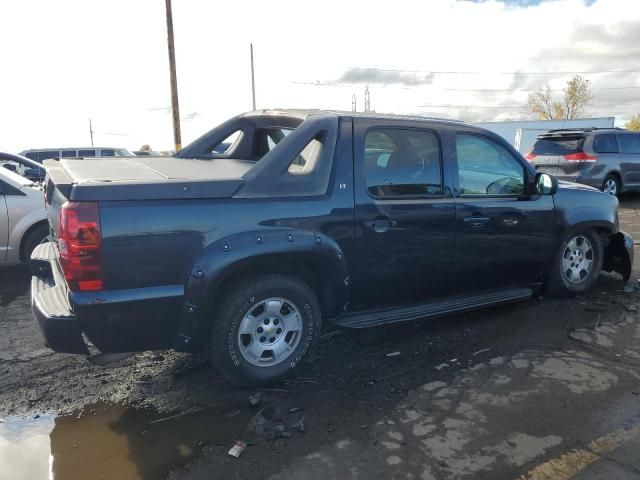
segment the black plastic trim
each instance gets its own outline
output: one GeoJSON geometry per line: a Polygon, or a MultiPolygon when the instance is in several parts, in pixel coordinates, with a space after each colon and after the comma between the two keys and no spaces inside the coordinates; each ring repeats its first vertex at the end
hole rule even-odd
{"type": "Polygon", "coordinates": [[[481,293],[475,295],[451,297],[409,306],[390,307],[343,314],[333,320],[333,323],[343,327],[354,328],[365,328],[369,327],[436,317],[459,313],[483,307],[529,299],[533,294],[533,288],[517,288],[505,290],[494,290],[481,293]]]}

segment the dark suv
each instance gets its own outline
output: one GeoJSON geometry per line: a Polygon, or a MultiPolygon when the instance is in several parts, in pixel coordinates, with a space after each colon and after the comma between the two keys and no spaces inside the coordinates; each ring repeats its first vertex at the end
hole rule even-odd
{"type": "Polygon", "coordinates": [[[617,128],[600,129],[589,128],[585,129],[572,129],[552,130],[539,136],[531,149],[525,156],[535,167],[539,171],[553,175],[562,180],[581,183],[595,187],[609,194],[616,195],[622,192],[640,190],[640,132],[633,132],[617,128]]]}

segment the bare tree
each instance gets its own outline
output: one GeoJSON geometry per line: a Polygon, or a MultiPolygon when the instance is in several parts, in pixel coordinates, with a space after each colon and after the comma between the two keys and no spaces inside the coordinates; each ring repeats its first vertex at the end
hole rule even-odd
{"type": "Polygon", "coordinates": [[[590,81],[577,74],[569,81],[563,91],[564,96],[561,100],[556,101],[550,86],[547,84],[539,91],[529,95],[527,102],[528,109],[540,119],[546,120],[569,119],[579,118],[585,111],[586,107],[593,98],[593,94],[590,88],[590,81]]]}

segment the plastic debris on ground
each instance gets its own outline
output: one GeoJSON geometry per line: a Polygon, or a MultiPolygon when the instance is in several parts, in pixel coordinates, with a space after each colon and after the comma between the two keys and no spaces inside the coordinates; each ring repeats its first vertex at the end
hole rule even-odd
{"type": "Polygon", "coordinates": [[[228,451],[228,455],[232,456],[238,459],[245,449],[246,449],[247,445],[245,442],[240,441],[236,441],[232,448],[228,451]]]}

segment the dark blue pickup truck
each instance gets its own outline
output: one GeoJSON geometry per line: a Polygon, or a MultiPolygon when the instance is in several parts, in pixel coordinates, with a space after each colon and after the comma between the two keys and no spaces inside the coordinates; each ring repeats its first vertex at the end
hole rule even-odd
{"type": "Polygon", "coordinates": [[[202,136],[174,157],[47,160],[46,200],[52,240],[37,247],[32,256],[32,307],[49,347],[58,352],[88,354],[87,341],[102,352],[127,352],[167,348],[190,352],[207,351],[221,372],[238,385],[261,384],[281,378],[302,361],[318,337],[323,321],[356,328],[420,319],[526,299],[543,287],[559,295],[580,293],[592,286],[601,270],[620,272],[628,280],[633,262],[633,240],[618,229],[617,199],[585,186],[563,184],[531,167],[503,138],[470,124],[436,119],[314,111],[256,111],[237,116],[202,136]]]}

